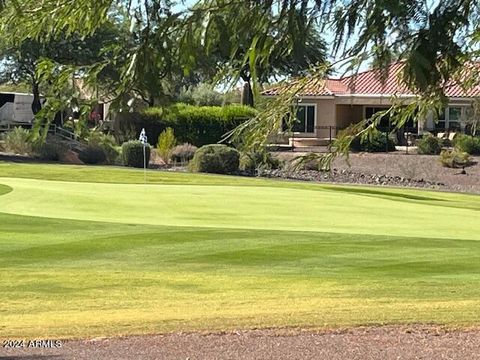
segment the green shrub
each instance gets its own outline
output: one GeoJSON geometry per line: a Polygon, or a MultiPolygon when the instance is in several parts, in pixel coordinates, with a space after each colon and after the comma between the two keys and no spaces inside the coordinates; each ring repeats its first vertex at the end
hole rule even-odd
{"type": "Polygon", "coordinates": [[[454,147],[461,152],[465,152],[471,155],[480,155],[480,137],[475,137],[467,135],[462,134],[458,134],[454,139],[453,142],[454,147]]]}
{"type": "Polygon", "coordinates": [[[50,161],[58,161],[62,159],[68,151],[68,147],[60,141],[53,139],[47,139],[47,142],[38,144],[35,147],[35,152],[41,160],[50,161]]]}
{"type": "Polygon", "coordinates": [[[19,127],[15,127],[14,129],[6,134],[5,139],[4,145],[7,151],[12,152],[16,154],[30,154],[32,151],[32,145],[29,139],[30,135],[30,131],[26,129],[19,127]]]}
{"type": "MultiPolygon", "coordinates": [[[[182,104],[176,104],[164,109],[160,108],[150,108],[146,109],[140,114],[131,114],[130,119],[138,133],[144,127],[150,138],[157,139],[160,133],[168,127],[172,128],[179,143],[188,143],[198,146],[220,142],[224,135],[245,121],[255,116],[257,112],[251,107],[240,105],[231,105],[222,107],[214,106],[197,106],[182,104]]],[[[128,127],[123,118],[122,127],[128,127]]]]}
{"type": "Polygon", "coordinates": [[[356,151],[373,152],[377,152],[396,151],[395,144],[390,137],[386,134],[378,130],[364,136],[357,137],[352,141],[351,146],[351,150],[356,151]]]}
{"type": "MultiPolygon", "coordinates": [[[[122,144],[122,150],[123,164],[130,167],[143,168],[144,166],[144,147],[143,143],[137,140],[129,141],[122,144]]],[[[148,167],[149,162],[150,158],[150,154],[151,150],[148,144],[145,146],[145,150],[146,166],[148,167]]]]}
{"type": "Polygon", "coordinates": [[[416,144],[418,149],[418,153],[420,154],[433,155],[437,155],[441,153],[442,147],[444,143],[443,139],[439,138],[427,133],[428,134],[424,134],[422,138],[417,140],[416,144]]]}
{"type": "Polygon", "coordinates": [[[117,144],[113,135],[105,134],[99,131],[92,131],[89,136],[88,141],[88,146],[96,147],[102,149],[105,155],[105,159],[103,162],[110,164],[114,164],[116,159],[119,155],[117,144]]]}
{"type": "Polygon", "coordinates": [[[80,152],[78,157],[83,163],[88,164],[101,164],[106,162],[107,158],[104,149],[97,145],[88,145],[85,149],[80,152]]]}
{"type": "Polygon", "coordinates": [[[220,144],[212,144],[210,145],[206,145],[198,149],[189,165],[190,170],[194,172],[216,173],[221,174],[230,174],[237,173],[239,169],[239,162],[240,154],[236,149],[220,144]]]}
{"type": "Polygon", "coordinates": [[[120,166],[125,166],[122,153],[121,154],[121,149],[118,153],[118,155],[114,161],[113,160],[113,165],[120,166]]]}
{"type": "Polygon", "coordinates": [[[171,160],[177,163],[185,163],[191,160],[194,156],[194,155],[198,148],[195,146],[188,143],[184,143],[184,144],[176,146],[172,149],[171,156],[171,160]]]}
{"type": "Polygon", "coordinates": [[[458,168],[469,165],[471,162],[470,157],[468,153],[459,151],[455,149],[453,150],[442,150],[440,154],[440,160],[441,164],[445,167],[454,168],[458,168]]]}
{"type": "Polygon", "coordinates": [[[240,170],[244,171],[250,174],[255,174],[257,170],[264,170],[277,169],[281,166],[280,160],[272,156],[272,154],[268,152],[262,152],[256,151],[242,154],[240,160],[240,170]]]}
{"type": "Polygon", "coordinates": [[[168,127],[159,135],[157,145],[157,150],[159,155],[166,164],[168,164],[171,156],[172,150],[176,144],[176,139],[172,128],[168,127]]]}

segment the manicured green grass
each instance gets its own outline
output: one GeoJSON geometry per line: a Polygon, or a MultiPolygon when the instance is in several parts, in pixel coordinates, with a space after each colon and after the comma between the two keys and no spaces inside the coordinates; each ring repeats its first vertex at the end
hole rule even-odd
{"type": "Polygon", "coordinates": [[[131,169],[0,163],[0,337],[75,337],[199,330],[221,330],[237,328],[297,326],[314,327],[331,327],[386,323],[436,323],[459,326],[480,325],[480,197],[458,194],[393,189],[337,186],[232,177],[155,172],[149,171],[149,184],[143,184],[143,172],[131,169]]]}

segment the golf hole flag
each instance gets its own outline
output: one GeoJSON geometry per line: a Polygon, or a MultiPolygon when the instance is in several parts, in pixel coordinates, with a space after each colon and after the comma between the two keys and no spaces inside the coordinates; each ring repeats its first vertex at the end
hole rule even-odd
{"type": "Polygon", "coordinates": [[[146,129],[142,128],[139,138],[139,142],[140,140],[144,146],[146,146],[148,141],[145,130],[146,129]]]}

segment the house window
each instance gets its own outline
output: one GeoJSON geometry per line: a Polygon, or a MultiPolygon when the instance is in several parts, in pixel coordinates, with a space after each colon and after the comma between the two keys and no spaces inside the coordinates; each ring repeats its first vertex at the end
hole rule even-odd
{"type": "Polygon", "coordinates": [[[435,124],[435,129],[439,129],[460,130],[461,126],[460,125],[461,120],[462,108],[460,107],[448,107],[444,108],[438,116],[438,120],[435,124]]]}
{"type": "Polygon", "coordinates": [[[299,105],[297,112],[297,121],[293,125],[293,132],[304,133],[315,133],[315,105],[299,105]]]}

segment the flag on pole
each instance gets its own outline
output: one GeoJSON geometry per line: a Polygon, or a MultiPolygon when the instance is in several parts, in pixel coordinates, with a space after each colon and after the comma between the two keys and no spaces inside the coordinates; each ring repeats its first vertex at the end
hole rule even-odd
{"type": "Polygon", "coordinates": [[[144,128],[142,128],[139,138],[139,141],[143,144],[143,148],[144,166],[144,181],[146,184],[147,180],[146,171],[147,166],[146,155],[146,147],[148,143],[148,141],[146,133],[144,128]]]}
{"type": "Polygon", "coordinates": [[[139,142],[140,140],[144,146],[146,146],[148,142],[148,141],[145,130],[146,129],[142,128],[139,138],[139,142]]]}

